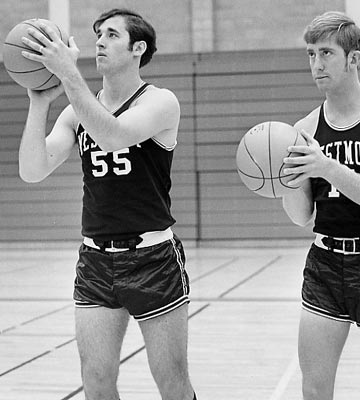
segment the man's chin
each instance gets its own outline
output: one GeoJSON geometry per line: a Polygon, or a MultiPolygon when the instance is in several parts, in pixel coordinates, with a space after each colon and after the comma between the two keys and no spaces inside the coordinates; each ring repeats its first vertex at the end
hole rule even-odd
{"type": "Polygon", "coordinates": [[[327,84],[325,84],[325,82],[320,81],[316,81],[316,84],[318,89],[321,94],[325,94],[328,90],[329,88],[327,84]]]}
{"type": "Polygon", "coordinates": [[[104,64],[102,63],[97,61],[96,64],[96,68],[99,73],[100,73],[106,70],[106,68],[104,64]]]}

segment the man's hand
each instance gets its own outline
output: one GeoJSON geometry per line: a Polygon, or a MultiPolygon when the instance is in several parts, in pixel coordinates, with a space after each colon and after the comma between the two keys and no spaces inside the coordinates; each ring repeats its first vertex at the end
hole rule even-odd
{"type": "Polygon", "coordinates": [[[35,54],[24,50],[22,54],[24,57],[34,61],[41,62],[49,71],[53,73],[61,80],[66,77],[70,77],[76,68],[76,63],[80,52],[75,42],[73,37],[69,37],[69,45],[66,45],[61,39],[55,31],[45,24],[41,23],[39,26],[46,34],[46,35],[35,29],[29,27],[28,32],[35,40],[31,40],[23,36],[22,40],[24,44],[39,54],[35,54]]]}
{"type": "Polygon", "coordinates": [[[58,86],[44,90],[36,90],[28,89],[27,92],[29,98],[32,103],[36,102],[37,104],[41,103],[44,107],[48,106],[58,97],[64,92],[64,88],[63,88],[62,84],[58,85],[58,86]]]}
{"type": "Polygon", "coordinates": [[[301,133],[307,142],[307,146],[302,145],[298,146],[290,146],[288,149],[289,152],[300,153],[304,155],[293,157],[288,157],[284,158],[284,163],[288,164],[291,167],[284,170],[284,174],[299,174],[296,178],[288,182],[288,185],[292,186],[296,186],[302,183],[308,178],[321,177],[325,179],[332,161],[323,153],[320,147],[319,142],[305,131],[301,129],[301,133]]]}

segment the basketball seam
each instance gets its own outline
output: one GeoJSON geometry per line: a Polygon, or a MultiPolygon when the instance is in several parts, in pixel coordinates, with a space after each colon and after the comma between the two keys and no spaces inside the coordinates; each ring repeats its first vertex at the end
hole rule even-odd
{"type": "Polygon", "coordinates": [[[8,72],[15,74],[24,74],[31,73],[39,71],[46,69],[46,68],[44,65],[43,67],[36,69],[24,71],[14,71],[7,69],[8,72]]]}
{"type": "MultiPolygon", "coordinates": [[[[23,23],[24,25],[28,25],[32,27],[36,30],[43,34],[47,39],[51,41],[51,39],[47,33],[43,30],[35,25],[34,25],[31,23],[27,21],[24,21],[23,23]]],[[[36,38],[33,39],[37,40],[40,43],[36,38]]]]}
{"type": "MultiPolygon", "coordinates": [[[[284,178],[285,178],[291,175],[292,174],[283,175],[285,176],[280,176],[280,172],[282,167],[283,167],[285,163],[284,162],[281,166],[279,173],[279,183],[284,187],[295,190],[299,188],[299,186],[293,187],[294,186],[289,186],[285,184],[280,180],[284,178]]],[[[297,131],[295,138],[295,140],[292,145],[296,145],[299,136],[299,132],[297,131]]],[[[292,153],[293,152],[288,152],[287,157],[289,157],[292,153]]]]}
{"type": "MultiPolygon", "coordinates": [[[[48,40],[52,41],[50,37],[46,32],[46,31],[40,28],[35,25],[34,25],[28,21],[24,21],[23,24],[29,25],[43,34],[45,35],[48,40]]],[[[59,27],[55,24],[54,24],[58,31],[60,39],[63,40],[62,32],[61,31],[59,27]]],[[[33,39],[37,40],[36,38],[33,39]]]]}
{"type": "Polygon", "coordinates": [[[272,170],[271,153],[271,127],[272,121],[269,122],[268,137],[268,153],[269,163],[271,182],[271,186],[273,194],[273,195],[276,199],[275,187],[274,189],[272,170]]]}
{"type": "Polygon", "coordinates": [[[39,89],[43,86],[47,84],[47,83],[56,75],[52,73],[48,79],[40,85],[32,89],[34,90],[39,89]]]}
{"type": "Polygon", "coordinates": [[[31,48],[24,45],[25,46],[21,46],[13,43],[5,42],[4,41],[4,45],[10,46],[26,50],[34,52],[34,53],[39,55],[42,53],[40,53],[35,50],[31,49],[31,48]]]}
{"type": "MultiPolygon", "coordinates": [[[[248,155],[253,162],[258,168],[262,175],[263,181],[262,185],[258,188],[253,190],[255,192],[261,189],[265,186],[264,174],[260,166],[256,161],[250,152],[246,143],[246,135],[244,138],[244,147],[248,155]]],[[[239,171],[242,173],[243,173],[241,170],[239,171]]],[[[244,175],[246,175],[245,172],[244,175]]]]}
{"type": "MultiPolygon", "coordinates": [[[[43,64],[36,62],[37,63],[43,66],[40,66],[42,67],[36,69],[23,71],[15,71],[11,70],[5,66],[7,71],[12,73],[15,74],[19,74],[30,73],[42,70],[46,68],[43,64]]],[[[18,48],[23,49],[27,51],[31,52],[34,54],[40,55],[41,53],[35,51],[27,47],[23,47],[12,43],[5,42],[4,45],[6,45],[18,48]]]]}

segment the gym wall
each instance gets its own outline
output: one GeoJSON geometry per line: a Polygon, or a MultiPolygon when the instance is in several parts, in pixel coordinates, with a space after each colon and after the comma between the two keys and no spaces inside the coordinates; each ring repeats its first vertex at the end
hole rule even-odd
{"type": "Polygon", "coordinates": [[[2,43],[11,28],[18,23],[29,18],[49,18],[49,12],[52,19],[64,26],[69,26],[70,33],[74,36],[84,58],[94,56],[95,36],[92,30],[92,22],[104,11],[116,7],[125,6],[139,12],[153,24],[158,34],[158,54],[174,54],[267,49],[303,48],[302,32],[313,17],[328,10],[345,11],[350,0],[304,0],[300,2],[296,0],[103,0],[25,0],[17,2],[10,0],[1,0],[0,9],[0,39],[2,43]],[[65,15],[61,11],[67,5],[65,15]]]}
{"type": "MultiPolygon", "coordinates": [[[[179,98],[182,112],[178,145],[175,151],[173,174],[173,212],[177,222],[175,230],[184,239],[193,241],[234,240],[269,240],[306,239],[312,234],[309,230],[294,226],[283,211],[280,200],[263,198],[249,191],[242,183],[236,171],[235,156],[238,144],[244,133],[254,125],[267,120],[276,120],[292,123],[304,116],[321,101],[310,74],[306,55],[303,50],[261,50],[255,51],[212,53],[201,55],[188,54],[174,55],[158,55],[144,70],[144,79],[157,85],[171,88],[179,98]]],[[[18,148],[27,113],[28,101],[25,90],[13,83],[0,64],[0,178],[1,182],[0,201],[0,241],[65,240],[80,240],[81,187],[82,183],[79,158],[76,149],[65,164],[43,182],[39,184],[27,184],[21,181],[18,175],[18,148]]],[[[93,59],[81,59],[79,65],[92,90],[100,88],[101,80],[95,70],[93,59]]],[[[50,114],[49,129],[62,108],[68,103],[63,95],[54,105],[50,114]]]]}
{"type": "MultiPolygon", "coordinates": [[[[220,240],[234,241],[307,239],[312,235],[310,230],[294,226],[285,214],[278,199],[265,199],[252,193],[243,186],[236,172],[235,157],[237,146],[244,133],[255,124],[268,120],[277,120],[294,123],[322,101],[312,81],[302,39],[304,26],[315,16],[329,9],[345,10],[345,2],[336,0],[312,1],[258,0],[259,7],[254,7],[254,0],[145,0],[119,1],[71,0],[69,4],[71,32],[75,37],[83,55],[78,64],[93,91],[102,85],[94,66],[94,36],[91,30],[92,21],[105,9],[123,5],[128,6],[140,12],[152,22],[158,33],[158,52],[149,66],[144,69],[144,78],[154,84],[172,89],[180,100],[182,112],[178,146],[175,153],[173,176],[173,212],[177,222],[175,230],[184,239],[198,242],[220,240]]],[[[33,185],[22,182],[18,175],[18,148],[27,113],[28,101],[25,90],[12,82],[0,63],[0,241],[37,241],[80,240],[81,170],[76,149],[67,162],[42,183],[33,185]]],[[[0,8],[0,34],[2,41],[10,29],[18,22],[33,17],[48,18],[48,2],[57,0],[17,1],[2,0],[0,8]]],[[[48,131],[61,110],[68,102],[63,95],[51,109],[48,131]]]]}

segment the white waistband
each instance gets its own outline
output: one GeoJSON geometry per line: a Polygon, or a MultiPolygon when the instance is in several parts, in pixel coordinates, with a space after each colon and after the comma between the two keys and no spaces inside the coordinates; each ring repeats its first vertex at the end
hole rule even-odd
{"type": "MultiPolygon", "coordinates": [[[[328,236],[317,233],[315,239],[314,244],[318,247],[328,250],[330,249],[323,243],[322,239],[328,237],[328,236]]],[[[356,251],[349,252],[344,250],[346,249],[332,249],[331,251],[338,253],[347,254],[360,254],[360,252],[354,252],[356,251]]],[[[350,241],[359,240],[359,238],[345,238],[333,237],[333,239],[343,241],[350,241]]]]}
{"type": "MultiPolygon", "coordinates": [[[[135,248],[142,248],[152,246],[173,238],[173,233],[170,227],[163,231],[159,231],[147,232],[139,236],[143,239],[135,248]]],[[[97,249],[101,248],[95,244],[93,239],[84,236],[83,243],[88,246],[97,249]]],[[[110,252],[118,252],[130,250],[127,248],[120,248],[110,247],[103,250],[110,252]]]]}

